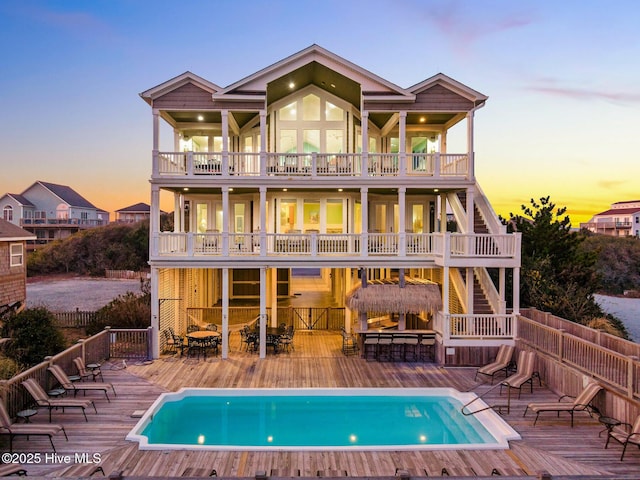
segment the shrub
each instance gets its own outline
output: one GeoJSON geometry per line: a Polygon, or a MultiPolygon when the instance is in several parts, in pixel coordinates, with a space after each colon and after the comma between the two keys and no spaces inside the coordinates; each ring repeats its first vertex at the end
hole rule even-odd
{"type": "Polygon", "coordinates": [[[146,328],[150,326],[151,314],[150,304],[151,298],[150,292],[146,291],[142,294],[137,294],[130,292],[119,296],[108,304],[96,312],[96,318],[87,326],[86,331],[88,335],[93,335],[103,330],[106,326],[110,326],[114,328],[146,328]]]}
{"type": "Polygon", "coordinates": [[[30,367],[39,363],[47,356],[55,355],[66,348],[64,338],[61,331],[55,324],[55,319],[52,313],[44,307],[26,309],[17,314],[10,316],[5,322],[2,328],[2,336],[12,338],[6,349],[7,356],[23,366],[30,367]]]}
{"type": "Polygon", "coordinates": [[[0,380],[6,380],[10,379],[22,370],[19,365],[14,359],[6,357],[0,357],[0,380]]]}

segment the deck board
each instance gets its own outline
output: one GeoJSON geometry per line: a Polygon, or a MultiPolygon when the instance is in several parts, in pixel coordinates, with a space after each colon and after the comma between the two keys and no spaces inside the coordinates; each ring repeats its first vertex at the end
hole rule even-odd
{"type": "MultiPolygon", "coordinates": [[[[204,360],[165,358],[141,364],[130,364],[126,370],[110,369],[110,363],[103,366],[104,380],[115,384],[118,395],[110,404],[99,394],[87,394],[97,402],[98,414],[88,413],[89,421],[85,422],[80,412],[54,413],[54,422],[64,423],[70,441],[56,437],[54,441],[59,454],[72,456],[77,453],[100,453],[105,473],[122,469],[127,476],[180,476],[186,468],[216,469],[219,476],[238,477],[253,477],[257,471],[300,469],[302,476],[315,476],[318,470],[344,470],[356,477],[393,476],[397,468],[418,472],[427,470],[429,476],[440,475],[443,466],[451,473],[469,474],[471,468],[479,475],[489,475],[494,467],[506,474],[521,475],[547,471],[554,475],[595,475],[600,474],[633,475],[640,471],[640,450],[630,447],[623,463],[619,461],[621,450],[619,444],[603,450],[605,439],[597,437],[603,426],[586,414],[577,413],[574,428],[570,428],[568,416],[544,415],[533,428],[533,417],[522,418],[526,404],[531,401],[546,401],[557,399],[549,390],[536,384],[533,394],[523,391],[521,399],[513,398],[511,412],[504,417],[523,437],[522,441],[512,442],[510,450],[364,451],[333,452],[299,451],[252,452],[139,451],[136,445],[123,439],[138,420],[130,417],[134,411],[147,409],[160,393],[186,387],[223,387],[227,388],[268,387],[450,387],[463,391],[472,389],[478,393],[488,390],[490,386],[474,383],[475,368],[441,368],[430,364],[368,361],[356,356],[344,356],[341,352],[341,337],[337,334],[314,331],[296,335],[295,351],[268,356],[261,361],[256,354],[241,351],[239,342],[234,339],[229,359],[211,358],[204,360]]],[[[26,466],[29,475],[76,476],[81,469],[72,463],[43,463],[26,466]]],[[[51,452],[47,440],[34,437],[28,441],[22,437],[14,441],[14,452],[51,452]]],[[[497,389],[488,395],[488,403],[505,403],[506,393],[499,397],[497,389]]],[[[41,411],[31,421],[47,423],[46,413],[41,411]]]]}

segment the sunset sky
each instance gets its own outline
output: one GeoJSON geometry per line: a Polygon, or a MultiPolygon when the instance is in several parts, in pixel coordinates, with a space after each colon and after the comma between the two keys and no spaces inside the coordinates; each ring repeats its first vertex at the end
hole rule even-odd
{"type": "Polygon", "coordinates": [[[476,113],[476,172],[479,182],[498,214],[520,213],[520,204],[548,195],[559,205],[567,206],[574,227],[618,201],[640,199],[640,3],[635,0],[501,0],[290,0],[92,0],[4,0],[0,2],[0,165],[0,193],[20,193],[37,180],[69,185],[98,207],[112,212],[138,202],[150,202],[152,110],[137,94],[188,70],[220,86],[226,86],[315,43],[400,86],[409,87],[437,73],[443,73],[490,97],[485,107],[476,113]]]}

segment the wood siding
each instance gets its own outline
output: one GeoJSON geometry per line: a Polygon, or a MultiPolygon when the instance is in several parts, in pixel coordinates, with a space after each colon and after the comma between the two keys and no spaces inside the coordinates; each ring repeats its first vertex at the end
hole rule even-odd
{"type": "Polygon", "coordinates": [[[0,242],[0,305],[10,304],[17,301],[25,302],[26,297],[26,247],[25,242],[0,242]],[[21,243],[23,246],[23,265],[12,267],[10,265],[10,244],[21,243]]]}
{"type": "Polygon", "coordinates": [[[376,111],[426,111],[463,112],[470,111],[474,105],[472,101],[457,94],[440,85],[435,85],[417,94],[414,104],[388,102],[390,103],[377,103],[367,102],[366,97],[364,100],[364,106],[365,110],[376,111]]]}
{"type": "Polygon", "coordinates": [[[163,109],[203,109],[214,108],[212,97],[212,93],[202,89],[191,83],[188,83],[158,98],[153,100],[153,107],[163,109]]]}

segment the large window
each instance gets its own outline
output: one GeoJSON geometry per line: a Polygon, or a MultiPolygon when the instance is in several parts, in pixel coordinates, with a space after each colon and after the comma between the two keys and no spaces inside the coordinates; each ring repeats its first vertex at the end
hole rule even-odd
{"type": "Polygon", "coordinates": [[[309,93],[307,89],[293,101],[289,99],[287,104],[277,109],[279,131],[276,138],[280,141],[276,151],[288,153],[307,153],[316,152],[337,153],[346,152],[346,110],[334,102],[328,101],[326,92],[317,89],[317,93],[309,93]]]}
{"type": "Polygon", "coordinates": [[[9,221],[9,222],[13,221],[13,210],[11,206],[9,205],[8,205],[3,208],[3,217],[5,221],[9,221]]]}
{"type": "Polygon", "coordinates": [[[22,266],[24,261],[24,257],[23,246],[22,244],[17,243],[15,244],[10,244],[10,267],[22,266]]]}

